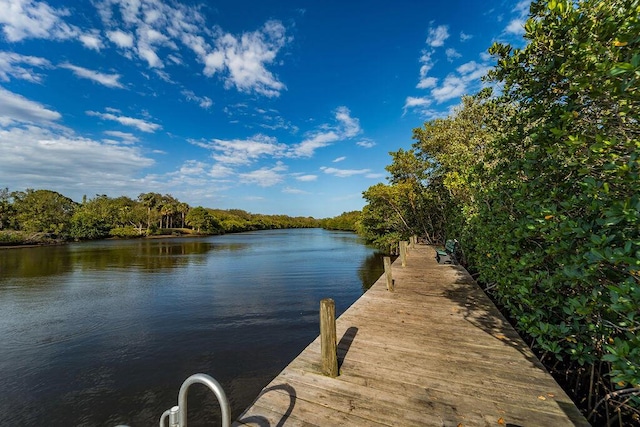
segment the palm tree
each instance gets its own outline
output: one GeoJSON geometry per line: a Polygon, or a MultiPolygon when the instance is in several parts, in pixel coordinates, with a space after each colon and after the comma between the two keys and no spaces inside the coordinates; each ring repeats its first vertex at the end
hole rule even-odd
{"type": "Polygon", "coordinates": [[[179,202],[176,206],[176,212],[181,214],[181,227],[184,228],[185,226],[185,216],[189,210],[190,208],[188,204],[184,202],[179,202]]]}

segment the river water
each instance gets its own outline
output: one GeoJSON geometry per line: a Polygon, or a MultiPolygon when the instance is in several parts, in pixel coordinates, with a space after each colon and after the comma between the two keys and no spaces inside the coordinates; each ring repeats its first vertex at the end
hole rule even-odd
{"type": "MultiPolygon", "coordinates": [[[[261,389],[318,335],[318,311],[321,298],[334,297],[338,316],[382,275],[382,257],[353,234],[314,229],[251,232],[203,238],[178,238],[89,242],[61,246],[0,250],[0,426],[156,426],[163,411],[176,404],[179,387],[190,374],[204,372],[218,379],[228,395],[234,419],[252,402],[261,389]]],[[[213,395],[198,385],[189,391],[189,426],[210,425],[219,421],[219,411],[213,395]]]]}

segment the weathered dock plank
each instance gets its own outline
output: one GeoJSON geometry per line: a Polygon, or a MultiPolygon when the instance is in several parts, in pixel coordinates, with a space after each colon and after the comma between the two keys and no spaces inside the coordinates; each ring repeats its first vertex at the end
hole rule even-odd
{"type": "Polygon", "coordinates": [[[450,427],[503,425],[522,426],[588,426],[587,422],[564,392],[545,370],[539,361],[465,270],[457,266],[436,264],[432,247],[419,245],[408,251],[405,268],[398,260],[391,266],[396,291],[389,293],[384,275],[337,320],[339,376],[332,378],[322,375],[320,340],[316,339],[273,380],[233,425],[239,426],[398,426],[429,425],[450,427]]]}

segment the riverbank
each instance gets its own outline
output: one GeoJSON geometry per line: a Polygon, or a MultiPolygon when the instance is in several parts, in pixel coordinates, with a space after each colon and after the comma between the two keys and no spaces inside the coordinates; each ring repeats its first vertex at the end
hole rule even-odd
{"type": "MultiPolygon", "coordinates": [[[[10,231],[0,231],[0,250],[5,249],[34,248],[35,247],[63,245],[69,243],[78,242],[76,240],[60,238],[47,233],[27,233],[12,230],[10,231]]],[[[183,237],[204,237],[216,234],[198,234],[189,229],[167,229],[162,231],[163,234],[143,235],[135,237],[109,237],[102,239],[93,239],[94,241],[105,240],[121,240],[144,239],[163,239],[183,237]]]]}

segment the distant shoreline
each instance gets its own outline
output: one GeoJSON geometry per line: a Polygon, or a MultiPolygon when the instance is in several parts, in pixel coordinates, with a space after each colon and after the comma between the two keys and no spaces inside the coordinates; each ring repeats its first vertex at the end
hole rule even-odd
{"type": "MultiPolygon", "coordinates": [[[[160,239],[181,238],[206,237],[215,235],[217,234],[166,234],[162,235],[152,235],[128,238],[110,237],[102,239],[86,240],[84,242],[90,241],[113,240],[127,240],[150,239],[160,239]]],[[[5,249],[12,249],[29,248],[53,246],[59,246],[71,243],[79,243],[83,241],[78,241],[70,240],[64,241],[60,240],[58,241],[32,243],[0,245],[0,250],[5,249]]]]}

